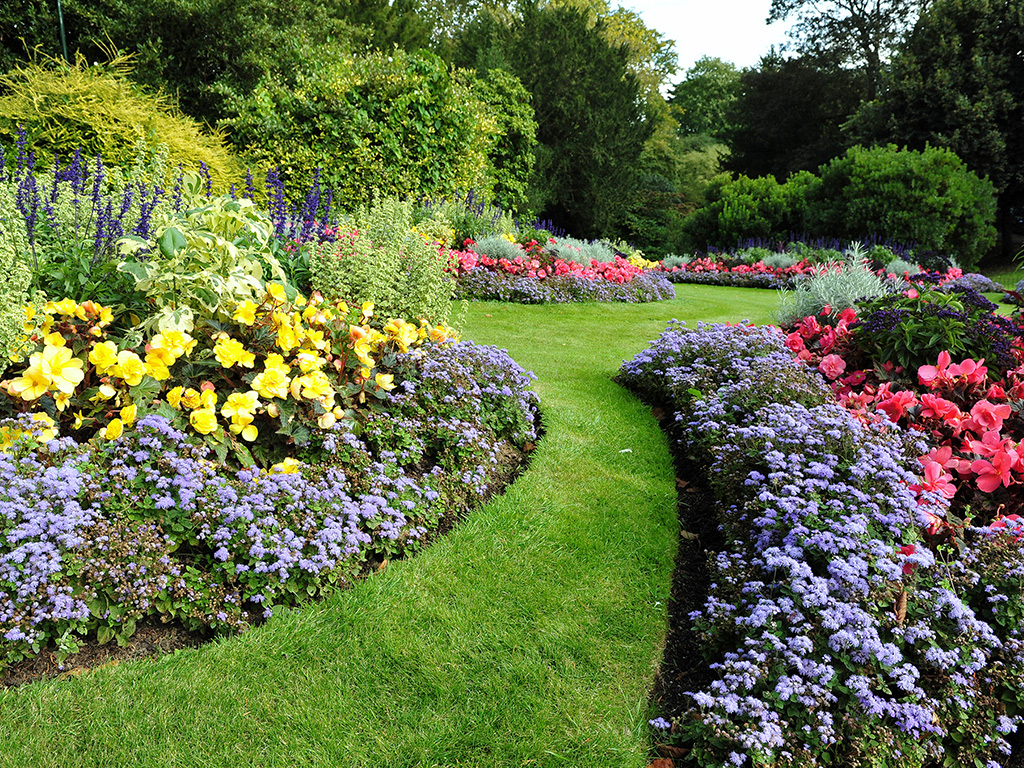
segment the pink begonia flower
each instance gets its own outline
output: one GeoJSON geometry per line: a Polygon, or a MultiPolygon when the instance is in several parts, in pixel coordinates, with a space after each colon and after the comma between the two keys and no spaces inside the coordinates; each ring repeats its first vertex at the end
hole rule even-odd
{"type": "Polygon", "coordinates": [[[918,370],[918,380],[921,385],[931,387],[932,383],[944,373],[951,361],[950,354],[946,351],[941,351],[938,357],[938,362],[936,366],[928,365],[920,366],[918,370]]]}
{"type": "Polygon", "coordinates": [[[932,534],[936,534],[946,525],[946,521],[936,514],[930,511],[924,506],[918,507],[918,520],[924,526],[927,533],[932,534]]]}
{"type": "Polygon", "coordinates": [[[938,493],[949,499],[953,498],[956,493],[956,488],[952,483],[952,476],[944,470],[943,465],[935,461],[928,461],[923,468],[923,481],[919,484],[910,484],[909,489],[916,491],[928,491],[938,493]]]}
{"type": "Polygon", "coordinates": [[[829,354],[820,361],[818,369],[828,380],[832,381],[839,377],[846,369],[846,363],[839,355],[833,354],[829,354]]]}
{"type": "Polygon", "coordinates": [[[798,352],[805,348],[804,338],[797,332],[792,332],[786,336],[785,346],[792,352],[798,352]]]}
{"type": "Polygon", "coordinates": [[[896,422],[906,413],[906,409],[917,403],[915,392],[907,390],[903,390],[894,394],[884,401],[877,404],[875,408],[885,413],[891,421],[896,422]]]}
{"type": "Polygon", "coordinates": [[[835,330],[831,326],[826,326],[819,339],[819,344],[822,352],[828,354],[835,345],[837,338],[835,330]]]}
{"type": "Polygon", "coordinates": [[[858,386],[864,383],[867,378],[867,373],[863,370],[858,370],[847,376],[844,380],[845,383],[852,387],[858,386]]]}
{"type": "Polygon", "coordinates": [[[1013,444],[1010,438],[1004,438],[997,430],[989,430],[983,434],[981,440],[967,440],[966,443],[970,450],[977,455],[985,457],[990,457],[1002,450],[1013,444]]]}
{"type": "Polygon", "coordinates": [[[950,365],[947,372],[950,377],[955,378],[959,376],[963,376],[968,384],[978,384],[984,381],[988,370],[983,364],[985,360],[975,361],[969,358],[964,360],[958,365],[950,365]]]}
{"type": "Polygon", "coordinates": [[[821,328],[815,316],[807,316],[797,325],[797,330],[806,340],[818,335],[821,331],[821,328]]]}
{"type": "Polygon", "coordinates": [[[971,410],[971,418],[964,422],[964,427],[973,431],[978,435],[988,431],[1001,431],[1004,419],[1008,418],[1012,412],[1009,404],[996,405],[986,400],[980,400],[974,404],[971,410]]]}
{"type": "Polygon", "coordinates": [[[1006,530],[1008,533],[1013,532],[1015,541],[1020,542],[1024,536],[1024,523],[1019,515],[1013,514],[997,517],[988,527],[990,531],[995,532],[999,530],[1006,530]]]}
{"type": "Polygon", "coordinates": [[[921,394],[921,402],[922,408],[919,415],[922,418],[936,418],[953,423],[959,422],[962,413],[956,404],[941,397],[930,393],[921,394]]]}
{"type": "Polygon", "coordinates": [[[907,298],[914,299],[919,298],[919,294],[915,288],[911,288],[904,292],[904,294],[907,298]]]}
{"type": "Polygon", "coordinates": [[[989,493],[994,491],[1001,485],[1008,487],[1015,481],[1010,474],[1018,459],[1017,452],[1010,450],[1000,450],[991,457],[991,461],[980,459],[974,461],[971,465],[971,469],[976,475],[976,485],[982,492],[989,493]]]}
{"type": "Polygon", "coordinates": [[[990,400],[1004,400],[1008,399],[1004,388],[998,384],[992,384],[986,392],[986,398],[990,400]]]}

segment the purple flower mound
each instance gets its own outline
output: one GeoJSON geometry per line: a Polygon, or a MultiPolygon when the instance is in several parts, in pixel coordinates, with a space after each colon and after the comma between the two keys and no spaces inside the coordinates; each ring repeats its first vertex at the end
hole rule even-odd
{"type": "Polygon", "coordinates": [[[68,437],[40,446],[22,439],[0,456],[0,665],[32,655],[51,641],[70,648],[75,635],[132,633],[137,620],[154,613],[176,618],[191,626],[234,631],[272,613],[274,607],[291,605],[349,582],[371,556],[394,558],[415,550],[429,534],[468,505],[479,503],[492,492],[504,453],[536,438],[540,422],[537,396],[529,388],[533,375],[521,369],[503,350],[464,342],[423,348],[398,357],[395,395],[369,416],[359,436],[338,426],[311,439],[299,455],[301,471],[290,473],[223,466],[160,415],[146,415],[119,439],[80,445],[68,437]]]}
{"type": "Polygon", "coordinates": [[[677,284],[696,284],[722,286],[776,289],[792,289],[801,282],[807,279],[807,275],[783,275],[767,273],[745,272],[693,272],[685,270],[664,272],[668,279],[677,284]]]}
{"type": "Polygon", "coordinates": [[[628,283],[620,284],[601,279],[592,280],[573,275],[553,276],[541,279],[495,272],[484,268],[477,268],[459,277],[457,283],[456,298],[477,301],[489,300],[530,304],[605,301],[641,303],[671,299],[675,298],[675,291],[669,279],[663,274],[649,271],[639,274],[628,283]]]}
{"type": "Polygon", "coordinates": [[[673,409],[680,448],[703,464],[716,500],[723,548],[710,556],[708,593],[702,609],[689,615],[690,627],[703,642],[712,682],[688,693],[690,708],[675,714],[675,739],[707,766],[925,766],[948,759],[950,765],[999,765],[1010,748],[1005,736],[1022,722],[1002,701],[1019,702],[1024,691],[1024,641],[1019,626],[1024,559],[1012,535],[971,528],[959,551],[938,549],[938,558],[924,540],[924,510],[945,517],[949,506],[943,497],[911,491],[923,446],[895,428],[867,428],[829,398],[818,377],[785,354],[779,329],[710,325],[690,330],[674,322],[650,347],[623,365],[617,378],[647,400],[673,409]]]}

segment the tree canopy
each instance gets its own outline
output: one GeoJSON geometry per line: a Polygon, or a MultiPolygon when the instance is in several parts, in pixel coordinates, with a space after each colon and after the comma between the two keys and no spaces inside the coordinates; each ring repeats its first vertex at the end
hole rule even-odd
{"type": "Polygon", "coordinates": [[[1010,227],[1024,209],[1024,0],[939,0],[922,16],[899,56],[894,60],[889,88],[877,102],[865,108],[861,122],[870,124],[876,139],[892,141],[917,149],[930,145],[950,148],[973,170],[992,179],[999,197],[999,218],[1004,250],[1010,249],[1010,227]]]}
{"type": "Polygon", "coordinates": [[[869,90],[873,96],[880,84],[885,63],[899,44],[906,32],[912,27],[922,8],[927,6],[928,0],[811,0],[772,0],[767,22],[792,20],[794,24],[789,33],[800,53],[813,56],[827,56],[841,65],[863,67],[867,73],[869,90]]]}

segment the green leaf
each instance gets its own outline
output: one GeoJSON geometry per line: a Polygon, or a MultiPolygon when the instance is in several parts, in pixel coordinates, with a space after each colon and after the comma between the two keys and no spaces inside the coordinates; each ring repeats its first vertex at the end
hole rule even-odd
{"type": "Polygon", "coordinates": [[[114,635],[114,631],[110,626],[102,625],[97,628],[97,642],[102,645],[110,641],[114,635]]]}
{"type": "Polygon", "coordinates": [[[172,226],[167,228],[157,240],[161,253],[168,257],[173,257],[181,250],[187,247],[188,243],[184,235],[175,227],[172,226]]]}

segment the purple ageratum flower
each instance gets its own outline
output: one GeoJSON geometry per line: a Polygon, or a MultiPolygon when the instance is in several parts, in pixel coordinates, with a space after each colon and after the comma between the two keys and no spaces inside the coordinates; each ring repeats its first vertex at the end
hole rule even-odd
{"type": "MultiPolygon", "coordinates": [[[[695,706],[677,719],[687,738],[723,762],[744,751],[758,750],[759,759],[827,747],[833,754],[839,737],[834,724],[842,717],[849,733],[883,733],[902,754],[942,754],[942,724],[951,698],[932,670],[941,672],[963,691],[954,706],[969,711],[981,700],[974,690],[1001,640],[953,591],[935,585],[942,577],[925,547],[916,572],[915,604],[936,607],[901,626],[894,620],[889,595],[895,583],[908,590],[896,546],[919,538],[918,502],[907,486],[914,482],[919,447],[892,429],[866,428],[835,404],[806,405],[774,395],[782,371],[793,378],[794,393],[812,385],[799,383],[802,369],[790,369],[779,353],[779,332],[732,326],[699,327],[693,332],[673,323],[652,346],[622,366],[618,379],[650,399],[677,410],[676,422],[688,433],[681,442],[703,456],[723,511],[720,521],[726,549],[710,561],[710,590],[703,609],[690,614],[701,640],[722,652],[722,661],[711,665],[715,677],[704,689],[690,693],[695,706]],[[956,641],[929,647],[935,637],[956,641]]],[[[1000,748],[995,737],[972,745],[981,757],[1000,748]]],[[[974,579],[962,561],[946,565],[957,578],[974,579]]]]}

